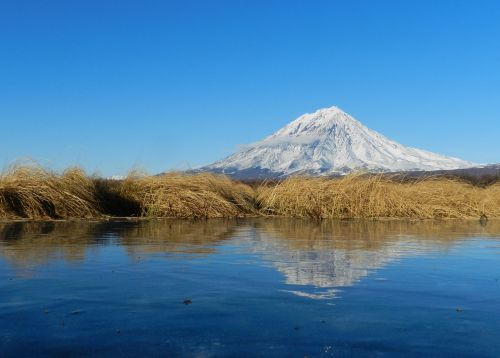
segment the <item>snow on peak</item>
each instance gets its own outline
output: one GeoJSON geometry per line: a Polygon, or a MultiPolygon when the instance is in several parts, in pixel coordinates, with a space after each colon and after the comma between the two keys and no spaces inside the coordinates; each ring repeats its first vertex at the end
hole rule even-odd
{"type": "Polygon", "coordinates": [[[270,138],[293,136],[298,137],[300,136],[323,135],[331,133],[337,126],[360,126],[362,124],[337,107],[334,106],[329,108],[320,109],[311,114],[308,113],[301,116],[292,122],[269,137],[270,138]]]}
{"type": "Polygon", "coordinates": [[[437,170],[472,167],[473,163],[401,145],[370,129],[337,107],[333,106],[302,115],[281,129],[259,142],[252,144],[224,159],[201,169],[234,175],[240,172],[254,173],[262,170],[269,175],[287,175],[301,173],[324,175],[346,173],[355,170],[382,171],[437,170]]]}

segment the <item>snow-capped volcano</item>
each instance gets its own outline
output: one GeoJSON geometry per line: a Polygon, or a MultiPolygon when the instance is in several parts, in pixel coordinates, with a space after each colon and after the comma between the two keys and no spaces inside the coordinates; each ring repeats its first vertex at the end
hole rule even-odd
{"type": "Polygon", "coordinates": [[[259,142],[252,144],[224,159],[202,168],[201,170],[217,172],[235,176],[245,173],[249,176],[283,176],[302,173],[306,174],[323,175],[342,174],[357,170],[385,172],[392,171],[427,171],[465,168],[474,166],[474,164],[457,158],[448,157],[422,150],[403,146],[370,129],[337,107],[331,107],[318,110],[311,114],[304,114],[286,126],[259,142]]]}

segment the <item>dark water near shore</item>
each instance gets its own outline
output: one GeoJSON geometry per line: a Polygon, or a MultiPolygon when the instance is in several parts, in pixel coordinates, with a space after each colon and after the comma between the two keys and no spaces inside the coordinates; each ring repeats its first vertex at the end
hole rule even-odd
{"type": "Polygon", "coordinates": [[[327,222],[317,223],[295,220],[256,219],[252,220],[101,222],[0,223],[0,357],[41,356],[197,356],[289,356],[294,357],[401,356],[498,357],[500,352],[500,224],[493,221],[482,227],[478,222],[327,222]]]}

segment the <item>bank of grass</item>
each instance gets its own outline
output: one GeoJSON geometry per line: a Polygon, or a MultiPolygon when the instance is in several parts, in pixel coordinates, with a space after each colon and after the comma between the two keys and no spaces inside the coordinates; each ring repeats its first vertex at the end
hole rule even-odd
{"type": "Polygon", "coordinates": [[[69,169],[60,174],[46,170],[36,165],[12,167],[0,175],[0,218],[9,219],[36,219],[96,218],[110,216],[198,218],[239,217],[258,214],[254,200],[254,191],[250,186],[231,180],[224,176],[208,174],[187,175],[180,173],[171,173],[158,176],[154,176],[133,172],[123,180],[110,180],[97,177],[88,177],[82,170],[75,168],[69,169]]]}
{"type": "Polygon", "coordinates": [[[427,219],[446,218],[477,219],[482,215],[492,218],[500,218],[500,182],[486,187],[477,186],[459,179],[439,177],[431,177],[414,180],[397,179],[382,175],[351,175],[338,179],[316,178],[291,178],[278,182],[249,185],[218,175],[204,173],[191,175],[176,173],[154,176],[134,172],[123,180],[109,180],[85,174],[81,169],[72,168],[60,173],[50,172],[36,165],[14,167],[0,174],[0,219],[48,219],[93,218],[122,216],[149,217],[204,218],[257,216],[276,216],[319,219],[326,218],[406,218],[427,219]]]}
{"type": "Polygon", "coordinates": [[[275,185],[268,186],[264,185],[257,189],[256,200],[263,213],[281,216],[305,218],[414,218],[420,219],[453,218],[478,218],[483,215],[487,217],[500,217],[500,187],[499,183],[484,187],[475,186],[457,178],[430,177],[413,180],[397,179],[382,175],[350,175],[336,180],[321,178],[291,178],[275,185]]]}

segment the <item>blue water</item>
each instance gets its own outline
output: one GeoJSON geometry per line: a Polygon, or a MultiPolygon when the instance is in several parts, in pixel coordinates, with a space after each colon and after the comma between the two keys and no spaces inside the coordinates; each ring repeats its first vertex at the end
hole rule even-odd
{"type": "Polygon", "coordinates": [[[246,220],[69,222],[25,223],[0,223],[0,357],[87,356],[116,357],[155,356],[222,357],[228,356],[301,357],[388,356],[499,357],[500,351],[500,223],[491,222],[482,227],[478,222],[332,221],[319,223],[296,220],[250,219],[246,220]]]}

